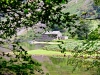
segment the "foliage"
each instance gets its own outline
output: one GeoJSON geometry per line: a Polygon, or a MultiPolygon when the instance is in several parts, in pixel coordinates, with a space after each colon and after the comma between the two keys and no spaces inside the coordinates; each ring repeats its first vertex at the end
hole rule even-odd
{"type": "MultiPolygon", "coordinates": [[[[12,37],[10,36],[16,34],[16,33],[19,27],[20,28],[25,26],[26,27],[31,27],[39,21],[41,21],[41,22],[46,24],[49,27],[53,29],[54,27],[55,29],[54,25],[59,25],[60,28],[63,29],[63,27],[67,27],[71,24],[69,23],[73,24],[74,22],[73,18],[74,19],[76,18],[75,14],[74,16],[69,16],[69,13],[63,13],[61,12],[62,6],[58,3],[61,2],[59,3],[64,2],[65,2],[64,0],[60,1],[59,0],[57,1],[53,1],[51,0],[49,3],[49,0],[47,0],[41,1],[41,0],[38,2],[36,1],[23,3],[23,4],[18,1],[16,1],[20,3],[16,4],[18,6],[14,6],[17,8],[14,8],[9,5],[8,4],[8,8],[5,8],[5,12],[4,10],[1,10],[2,13],[4,17],[3,18],[5,19],[1,20],[0,27],[1,30],[0,30],[2,33],[0,34],[1,36],[0,35],[1,38],[12,37]],[[68,21],[66,24],[66,20],[68,21]],[[59,4],[59,6],[56,5],[59,4]],[[4,28],[6,29],[3,29],[4,28]]],[[[15,1],[13,4],[16,3],[15,1]]]]}
{"type": "MultiPolygon", "coordinates": [[[[74,66],[73,71],[77,69],[77,67],[82,67],[83,64],[85,64],[85,68],[88,70],[90,70],[94,68],[95,70],[96,68],[96,75],[99,75],[100,73],[100,65],[99,67],[100,63],[100,50],[99,52],[100,46],[99,48],[100,44],[98,37],[99,39],[98,29],[97,31],[98,27],[97,29],[92,32],[91,32],[92,34],[89,34],[91,35],[90,37],[92,38],[85,40],[87,41],[82,41],[84,42],[80,45],[77,45],[72,52],[73,52],[73,59],[69,59],[69,64],[75,65],[74,66]],[[92,35],[93,34],[94,33],[97,33],[96,36],[92,35]],[[87,64],[87,66],[85,62],[89,63],[87,64]]],[[[61,48],[63,52],[63,48],[61,46],[61,48]]]]}
{"type": "Polygon", "coordinates": [[[98,6],[100,5],[100,0],[94,0],[95,5],[99,5],[98,6]]]}
{"type": "MultiPolygon", "coordinates": [[[[73,52],[73,55],[74,55],[75,59],[77,59],[77,58],[83,58],[84,60],[86,60],[86,61],[90,61],[90,64],[87,65],[86,67],[88,71],[89,69],[96,68],[97,74],[96,75],[99,75],[100,74],[100,71],[99,71],[100,70],[100,67],[99,64],[100,64],[100,52],[99,52],[99,49],[100,49],[99,45],[100,46],[100,43],[99,40],[93,40],[91,41],[91,40],[88,40],[89,41],[83,42],[83,45],[82,46],[76,46],[73,52]]],[[[80,65],[82,65],[84,62],[83,62],[80,65]]],[[[77,64],[77,63],[76,63],[77,64]]],[[[78,65],[77,65],[78,66],[78,65]]]]}
{"type": "MultiPolygon", "coordinates": [[[[16,36],[16,34],[18,30],[19,29],[23,27],[27,27],[25,28],[31,27],[39,21],[43,22],[44,23],[48,24],[49,20],[50,21],[49,17],[54,16],[53,11],[54,13],[56,12],[60,12],[58,11],[62,8],[60,7],[59,9],[59,6],[56,10],[52,11],[53,10],[52,8],[61,3],[65,2],[65,0],[60,0],[56,1],[54,0],[48,1],[50,0],[43,0],[42,2],[42,0],[29,2],[29,1],[24,2],[20,0],[21,1],[17,0],[1,0],[0,3],[1,6],[0,9],[1,16],[0,17],[1,18],[0,21],[0,38],[5,39],[9,39],[7,38],[11,39],[13,37],[11,36],[16,36]],[[40,8],[40,11],[37,10],[40,8]]],[[[13,59],[11,56],[11,58],[9,57],[10,53],[6,54],[3,51],[1,58],[7,57],[5,58],[10,58],[8,59],[10,60],[6,61],[7,60],[1,61],[0,65],[1,67],[0,71],[2,75],[2,71],[2,70],[7,69],[12,71],[18,75],[29,75],[35,72],[34,71],[34,70],[38,70],[38,66],[40,66],[40,64],[31,58],[32,57],[28,55],[26,49],[25,51],[23,47],[19,45],[19,41],[15,40],[14,43],[13,41],[9,41],[11,42],[7,44],[11,44],[13,43],[13,46],[12,44],[13,49],[12,48],[13,55],[12,53],[13,59]]],[[[0,42],[1,44],[3,41],[0,42]]],[[[4,75],[5,73],[5,72],[3,73],[4,75]]]]}
{"type": "Polygon", "coordinates": [[[81,40],[89,38],[88,37],[89,32],[90,33],[92,29],[92,25],[88,23],[90,22],[82,19],[78,19],[80,20],[76,20],[75,24],[70,26],[70,28],[69,26],[67,30],[66,28],[66,34],[70,33],[68,34],[70,34],[69,37],[70,38],[81,39],[81,40]]]}
{"type": "Polygon", "coordinates": [[[88,39],[88,35],[90,31],[90,27],[88,22],[86,22],[83,20],[81,20],[76,31],[76,33],[79,39],[88,39]]]}
{"type": "Polygon", "coordinates": [[[97,28],[89,34],[89,38],[87,39],[91,40],[95,40],[100,39],[99,34],[98,28],[97,28]]]}
{"type": "Polygon", "coordinates": [[[35,60],[34,61],[30,55],[28,55],[27,51],[24,50],[21,46],[13,45],[13,50],[12,48],[13,52],[14,53],[6,53],[2,52],[4,53],[0,56],[0,65],[1,69],[0,70],[0,74],[5,74],[6,72],[5,73],[6,69],[10,70],[8,72],[9,75],[10,71],[11,71],[15,74],[17,75],[22,74],[22,75],[27,74],[25,75],[34,74],[34,70],[39,70],[39,66],[40,66],[42,65],[35,60]],[[3,59],[6,58],[8,59],[3,59]]]}

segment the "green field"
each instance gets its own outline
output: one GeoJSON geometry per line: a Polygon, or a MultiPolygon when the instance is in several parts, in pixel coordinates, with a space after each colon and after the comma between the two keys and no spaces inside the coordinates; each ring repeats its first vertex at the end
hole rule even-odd
{"type": "MultiPolygon", "coordinates": [[[[37,59],[38,57],[38,61],[42,61],[41,60],[43,61],[41,63],[44,65],[41,65],[47,69],[43,71],[46,72],[47,74],[47,72],[51,75],[85,75],[83,74],[87,75],[91,75],[95,73],[95,70],[94,69],[86,71],[86,68],[84,67],[77,67],[75,71],[73,71],[73,70],[75,66],[75,64],[73,65],[69,63],[68,65],[67,62],[68,64],[68,60],[69,62],[71,58],[69,59],[67,58],[69,57],[64,57],[62,53],[60,52],[54,51],[40,50],[30,50],[32,51],[28,51],[28,53],[36,56],[37,59]],[[44,57],[41,56],[42,54],[43,56],[44,57]]],[[[66,52],[66,55],[72,55],[71,52],[66,52]]]]}
{"type": "Polygon", "coordinates": [[[93,69],[92,70],[88,70],[87,72],[85,67],[84,68],[83,67],[77,67],[75,71],[72,70],[74,69],[75,66],[75,64],[74,65],[71,65],[71,64],[67,64],[68,63],[68,61],[71,61],[69,59],[64,57],[64,58],[50,57],[50,59],[53,62],[53,64],[49,64],[49,62],[46,62],[44,63],[45,66],[49,70],[50,75],[92,75],[95,74],[95,70],[93,69]],[[72,71],[73,71],[73,72],[72,71]]]}
{"type": "MultiPolygon", "coordinates": [[[[55,55],[53,56],[58,55],[63,55],[63,53],[55,51],[51,51],[43,50],[32,50],[28,51],[28,54],[39,55],[43,55],[50,56],[55,55]]],[[[71,52],[66,52],[65,51],[66,55],[71,55],[71,52]]]]}
{"type": "MultiPolygon", "coordinates": [[[[27,52],[29,53],[27,54],[39,56],[41,55],[44,56],[53,56],[60,57],[64,57],[64,55],[68,56],[66,57],[71,56],[71,57],[75,55],[71,52],[67,52],[67,51],[63,53],[62,53],[59,51],[54,51],[40,50],[31,50],[27,52]]],[[[100,56],[100,54],[96,55],[98,54],[87,55],[89,54],[79,54],[78,57],[79,59],[82,55],[83,59],[84,59],[88,61],[93,61],[95,57],[96,59],[96,56],[100,56]]]]}

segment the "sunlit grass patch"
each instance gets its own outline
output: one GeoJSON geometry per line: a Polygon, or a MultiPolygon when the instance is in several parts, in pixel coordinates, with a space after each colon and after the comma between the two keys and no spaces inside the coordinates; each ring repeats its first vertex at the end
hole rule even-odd
{"type": "MultiPolygon", "coordinates": [[[[32,50],[28,51],[28,54],[39,55],[45,55],[49,56],[54,55],[65,55],[62,53],[57,51],[53,51],[41,50],[32,50]]],[[[65,51],[66,55],[71,55],[71,52],[66,52],[65,51]]]]}

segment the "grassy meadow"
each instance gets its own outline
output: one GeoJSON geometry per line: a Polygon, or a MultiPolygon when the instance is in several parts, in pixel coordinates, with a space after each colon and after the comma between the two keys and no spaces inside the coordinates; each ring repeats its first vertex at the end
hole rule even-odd
{"type": "Polygon", "coordinates": [[[88,75],[94,75],[96,73],[94,68],[89,70],[86,69],[85,64],[88,65],[90,65],[87,63],[91,63],[87,61],[86,63],[79,67],[76,67],[75,71],[74,69],[76,65],[77,64],[71,64],[72,62],[70,61],[74,59],[71,57],[67,57],[72,55],[71,52],[64,52],[66,53],[66,57],[63,56],[65,55],[60,52],[56,51],[39,50],[30,50],[32,51],[28,51],[28,54],[34,55],[37,60],[43,64],[41,65],[47,69],[43,71],[46,73],[49,73],[51,75],[85,75],[83,74],[88,75]],[[41,61],[42,59],[42,63],[41,61]]]}
{"type": "MultiPolygon", "coordinates": [[[[64,54],[59,51],[60,52],[56,51],[52,51],[42,50],[30,50],[32,51],[28,51],[28,54],[36,55],[40,55],[53,56],[63,56],[64,54]]],[[[71,52],[66,52],[65,51],[66,55],[71,55],[71,52]]]]}

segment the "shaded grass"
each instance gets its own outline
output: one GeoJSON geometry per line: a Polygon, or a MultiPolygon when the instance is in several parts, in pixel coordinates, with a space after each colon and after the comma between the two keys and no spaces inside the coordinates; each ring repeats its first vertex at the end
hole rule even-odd
{"type": "Polygon", "coordinates": [[[30,44],[27,42],[21,42],[20,44],[23,48],[27,50],[31,50],[34,49],[34,45],[30,44]]]}
{"type": "Polygon", "coordinates": [[[73,73],[72,71],[74,67],[74,65],[67,64],[68,60],[69,59],[64,57],[64,58],[51,57],[50,56],[50,60],[54,63],[52,64],[48,64],[48,62],[46,62],[44,63],[47,69],[49,70],[50,74],[51,75],[93,75],[94,72],[92,70],[86,71],[84,70],[86,69],[79,67],[81,68],[76,68],[76,69],[73,73]]]}

